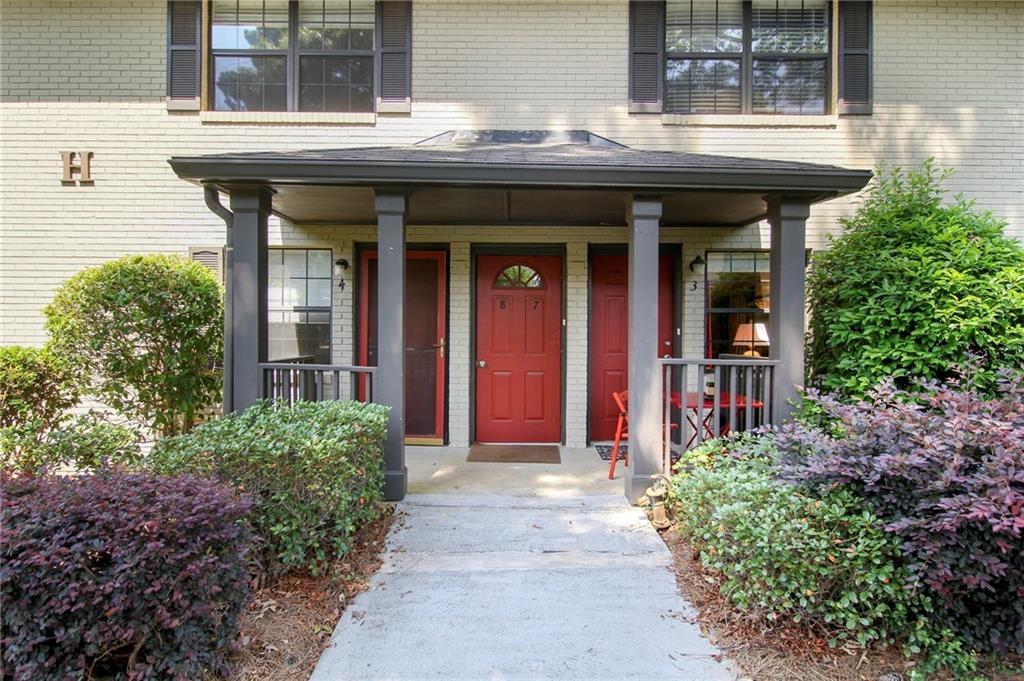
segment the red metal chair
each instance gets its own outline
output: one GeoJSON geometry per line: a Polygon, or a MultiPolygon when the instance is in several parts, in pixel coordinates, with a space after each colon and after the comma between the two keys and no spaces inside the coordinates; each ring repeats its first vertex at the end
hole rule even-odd
{"type": "MultiPolygon", "coordinates": [[[[615,436],[613,442],[613,447],[609,471],[609,479],[614,479],[615,469],[617,461],[619,457],[620,446],[623,439],[628,440],[629,436],[628,431],[628,390],[617,393],[613,392],[612,396],[619,411],[615,436]]],[[[629,466],[629,454],[627,449],[624,455],[624,465],[629,466]]],[[[678,428],[678,424],[670,423],[670,428],[678,428]]],[[[664,423],[662,431],[664,432],[664,423]]]]}
{"type": "MultiPolygon", "coordinates": [[[[617,460],[618,460],[621,441],[625,437],[628,441],[628,414],[627,410],[628,396],[628,390],[617,393],[613,392],[612,396],[619,411],[614,439],[609,472],[609,479],[614,479],[614,474],[617,460]]],[[[628,448],[624,456],[624,465],[628,466],[628,448]]]]}

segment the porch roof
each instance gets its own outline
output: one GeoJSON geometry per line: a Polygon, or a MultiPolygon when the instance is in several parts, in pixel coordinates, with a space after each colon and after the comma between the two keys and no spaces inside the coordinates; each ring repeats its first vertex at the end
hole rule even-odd
{"type": "Polygon", "coordinates": [[[372,224],[377,220],[373,208],[373,188],[401,188],[410,191],[408,224],[494,224],[625,225],[624,205],[628,195],[640,193],[661,195],[664,203],[663,226],[737,226],[752,223],[766,216],[765,194],[801,196],[811,203],[858,191],[870,180],[871,171],[800,162],[634,149],[586,131],[462,131],[444,133],[412,145],[290,151],[230,153],[170,158],[172,169],[183,179],[229,191],[232,186],[262,184],[274,189],[273,212],[298,223],[372,224]]]}

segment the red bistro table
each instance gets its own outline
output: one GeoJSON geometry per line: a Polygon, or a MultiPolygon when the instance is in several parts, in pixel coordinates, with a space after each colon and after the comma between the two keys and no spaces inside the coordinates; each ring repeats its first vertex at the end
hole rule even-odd
{"type": "MultiPolygon", "coordinates": [[[[688,392],[685,411],[683,407],[681,393],[677,392],[671,392],[671,403],[673,407],[684,411],[688,422],[693,431],[687,444],[688,450],[698,436],[698,426],[696,422],[698,418],[698,400],[703,400],[704,417],[702,425],[707,439],[711,439],[728,434],[729,430],[729,423],[724,424],[717,432],[712,426],[715,413],[715,397],[709,397],[699,392],[688,392]]],[[[739,394],[733,395],[729,392],[722,392],[717,394],[718,404],[721,410],[727,411],[730,407],[730,401],[735,398],[735,408],[738,410],[747,408],[747,399],[745,395],[739,394]]],[[[764,406],[763,402],[752,398],[750,407],[757,409],[764,406]]]]}

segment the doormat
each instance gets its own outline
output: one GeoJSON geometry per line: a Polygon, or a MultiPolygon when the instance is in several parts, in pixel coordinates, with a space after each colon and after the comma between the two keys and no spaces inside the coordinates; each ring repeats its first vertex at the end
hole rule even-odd
{"type": "Polygon", "coordinates": [[[558,445],[484,445],[476,444],[471,447],[466,462],[521,463],[561,464],[558,445]]]}
{"type": "MultiPolygon", "coordinates": [[[[601,444],[597,444],[593,446],[600,458],[604,461],[610,462],[612,457],[613,445],[601,444]]],[[[619,460],[623,461],[624,457],[628,450],[628,445],[621,443],[619,451],[619,460]]],[[[679,452],[672,451],[671,456],[672,463],[674,464],[679,461],[680,456],[679,452]]]]}

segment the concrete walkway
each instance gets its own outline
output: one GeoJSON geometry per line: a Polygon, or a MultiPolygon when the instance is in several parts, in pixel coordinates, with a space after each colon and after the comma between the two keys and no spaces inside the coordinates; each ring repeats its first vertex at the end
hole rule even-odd
{"type": "Polygon", "coordinates": [[[713,645],[703,638],[675,584],[669,552],[641,512],[618,495],[550,499],[523,496],[411,495],[398,508],[405,515],[390,535],[382,568],[345,612],[312,677],[313,681],[427,679],[503,681],[517,679],[661,679],[720,680],[736,678],[713,645]]]}

